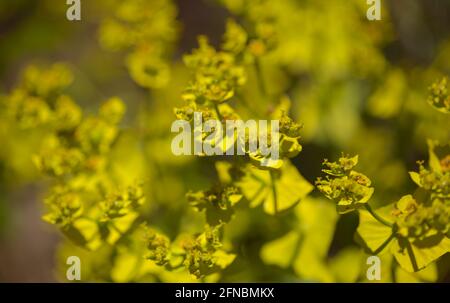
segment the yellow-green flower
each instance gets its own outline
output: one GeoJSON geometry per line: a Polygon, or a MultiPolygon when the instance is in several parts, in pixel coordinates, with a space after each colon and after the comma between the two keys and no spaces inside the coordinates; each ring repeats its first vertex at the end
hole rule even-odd
{"type": "Polygon", "coordinates": [[[444,113],[450,113],[450,94],[448,86],[448,78],[444,76],[441,80],[434,83],[429,87],[429,93],[428,102],[435,108],[440,111],[444,113]]]}
{"type": "Polygon", "coordinates": [[[353,211],[367,204],[374,191],[373,187],[370,187],[371,181],[368,177],[363,174],[353,170],[358,162],[358,156],[353,157],[351,158],[342,156],[337,162],[330,162],[326,159],[323,164],[326,168],[321,170],[328,175],[325,180],[320,178],[315,182],[317,187],[327,198],[337,202],[337,211],[342,214],[353,211]]]}

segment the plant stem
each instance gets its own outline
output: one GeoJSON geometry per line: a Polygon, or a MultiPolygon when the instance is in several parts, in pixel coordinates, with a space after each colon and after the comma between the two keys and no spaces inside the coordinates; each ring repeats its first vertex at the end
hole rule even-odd
{"type": "Polygon", "coordinates": [[[413,268],[413,269],[415,272],[419,270],[417,263],[416,257],[412,249],[411,244],[412,243],[407,243],[406,247],[408,255],[409,255],[413,268]]]}
{"type": "Polygon", "coordinates": [[[391,269],[390,267],[391,272],[392,282],[395,283],[397,282],[397,277],[396,272],[397,264],[395,258],[393,258],[391,262],[391,269]]]}
{"type": "Polygon", "coordinates": [[[110,226],[118,233],[122,236],[123,234],[121,230],[112,222],[111,222],[110,226]]]}
{"type": "Polygon", "coordinates": [[[220,111],[217,103],[214,103],[214,107],[216,114],[218,118],[221,122],[226,122],[221,120],[223,120],[222,114],[221,116],[220,111]]]}
{"type": "Polygon", "coordinates": [[[267,96],[267,92],[266,88],[262,74],[261,64],[259,59],[257,58],[255,58],[255,62],[254,62],[256,73],[257,80],[260,91],[263,96],[267,96]]]}
{"type": "Polygon", "coordinates": [[[376,256],[377,255],[382,251],[384,250],[384,249],[391,241],[395,236],[395,235],[393,232],[386,241],[381,244],[379,248],[378,248],[373,252],[376,256]]]}
{"type": "Polygon", "coordinates": [[[274,209],[274,213],[277,214],[278,212],[278,208],[277,193],[275,183],[275,179],[276,179],[273,171],[270,171],[271,182],[273,197],[274,209]]]}
{"type": "Polygon", "coordinates": [[[170,263],[167,263],[165,266],[166,269],[169,270],[169,271],[178,269],[184,266],[184,265],[183,261],[184,262],[183,260],[180,264],[172,266],[170,263]]]}
{"type": "Polygon", "coordinates": [[[375,212],[372,209],[368,203],[366,203],[365,206],[366,210],[379,222],[384,225],[392,228],[393,226],[393,224],[387,221],[381,217],[375,212]]]}

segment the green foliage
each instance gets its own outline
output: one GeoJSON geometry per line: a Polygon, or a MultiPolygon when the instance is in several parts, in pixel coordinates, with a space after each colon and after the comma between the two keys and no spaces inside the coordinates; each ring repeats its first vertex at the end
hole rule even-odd
{"type": "MultiPolygon", "coordinates": [[[[434,282],[448,274],[448,253],[450,249],[450,156],[448,146],[450,121],[445,113],[449,112],[448,78],[450,43],[443,41],[427,67],[397,62],[386,54],[397,34],[387,13],[385,22],[374,24],[363,19],[366,7],[364,1],[294,0],[219,0],[215,3],[228,10],[230,17],[224,23],[225,31],[220,42],[214,37],[198,36],[198,47],[190,51],[178,46],[182,33],[178,9],[173,0],[100,0],[98,35],[101,50],[87,48],[92,59],[77,59],[77,69],[59,62],[48,66],[29,64],[10,93],[0,95],[0,175],[1,187],[16,188],[23,184],[36,183],[43,192],[43,219],[64,235],[58,250],[58,272],[65,273],[65,257],[72,255],[81,256],[83,281],[133,282],[300,281],[340,282],[366,282],[367,255],[378,255],[382,261],[382,282],[434,282]],[[277,119],[280,123],[279,136],[280,160],[271,160],[259,150],[251,152],[246,132],[244,155],[176,157],[170,152],[170,125],[176,119],[187,120],[192,127],[194,112],[201,112],[204,122],[215,118],[224,126],[226,120],[277,119]],[[318,159],[337,154],[344,149],[356,157],[342,155],[336,162],[325,160],[322,165],[323,177],[310,184],[318,175],[318,159]],[[418,170],[408,174],[408,160],[421,158],[426,149],[424,143],[428,137],[429,163],[418,162],[418,170]],[[94,99],[112,91],[122,97],[94,99]],[[427,91],[422,85],[437,80],[427,91]],[[92,84],[84,72],[94,77],[92,84]]],[[[203,132],[192,140],[217,142],[209,137],[212,132],[203,132]]],[[[87,14],[97,15],[95,8],[86,8],[87,14]]],[[[190,38],[191,28],[184,28],[186,38],[190,38]]],[[[33,28],[23,34],[32,38],[33,28]]],[[[88,25],[87,34],[97,23],[88,25]]]]}
{"type": "Polygon", "coordinates": [[[393,223],[388,223],[368,208],[369,212],[360,211],[360,222],[357,233],[363,242],[372,253],[381,253],[386,250],[392,254],[403,269],[410,272],[418,272],[449,251],[450,247],[449,230],[450,201],[447,194],[448,186],[445,182],[448,173],[445,167],[445,160],[441,164],[434,151],[435,144],[430,141],[429,146],[429,169],[424,168],[423,162],[419,162],[420,168],[420,173],[410,172],[411,179],[421,187],[412,195],[406,195],[393,205],[386,206],[381,212],[393,223]]]}
{"type": "Polygon", "coordinates": [[[287,160],[280,170],[275,172],[263,170],[249,167],[245,169],[246,173],[238,183],[244,195],[250,202],[250,207],[257,207],[262,205],[265,212],[269,214],[274,215],[288,210],[294,207],[313,190],[313,186],[301,176],[297,169],[287,160]]]}

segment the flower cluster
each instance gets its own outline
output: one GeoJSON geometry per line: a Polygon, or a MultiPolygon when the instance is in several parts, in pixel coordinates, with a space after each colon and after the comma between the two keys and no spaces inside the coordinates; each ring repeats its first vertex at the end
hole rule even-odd
{"type": "Polygon", "coordinates": [[[53,188],[51,196],[45,199],[45,203],[48,207],[49,211],[46,215],[43,216],[44,221],[48,222],[51,224],[57,225],[63,228],[69,225],[73,224],[74,221],[82,215],[83,211],[83,205],[80,196],[75,192],[69,190],[69,189],[62,186],[57,186],[53,188]]]}
{"type": "Polygon", "coordinates": [[[28,67],[24,72],[21,80],[18,86],[8,95],[3,98],[1,104],[8,118],[12,120],[22,129],[29,129],[46,126],[54,129],[64,131],[72,128],[81,120],[81,109],[74,102],[71,98],[60,93],[73,81],[73,76],[68,67],[63,64],[55,64],[46,70],[34,65],[28,67]]]}
{"type": "MultiPolygon", "coordinates": [[[[114,171],[111,159],[113,155],[120,132],[119,125],[125,112],[125,105],[119,98],[112,98],[103,103],[95,115],[86,115],[81,109],[69,96],[63,94],[64,90],[70,83],[73,77],[69,69],[61,64],[56,64],[49,69],[29,68],[25,73],[23,83],[12,93],[1,100],[2,111],[12,122],[29,131],[37,127],[45,128],[41,146],[32,158],[39,171],[53,178],[54,183],[45,200],[46,210],[43,220],[58,227],[63,234],[74,244],[88,250],[97,251],[107,244],[111,245],[117,243],[120,239],[134,234],[136,223],[143,220],[140,208],[144,203],[142,183],[123,186],[114,171]],[[43,78],[42,83],[37,80],[43,78]]],[[[189,236],[179,245],[172,245],[168,238],[155,234],[147,238],[147,258],[173,271],[174,267],[171,257],[178,255],[172,251],[173,246],[184,255],[182,264],[190,272],[198,277],[203,277],[226,267],[234,260],[234,256],[219,248],[218,230],[208,226],[206,231],[199,235],[189,236]]],[[[194,206],[200,210],[206,209],[210,226],[221,226],[223,217],[214,224],[214,212],[230,211],[242,196],[237,188],[229,187],[222,191],[205,193],[205,198],[194,206]]],[[[242,67],[237,67],[233,73],[228,74],[228,68],[223,64],[224,81],[240,85],[246,80],[238,75],[244,72],[242,67]]],[[[196,110],[205,111],[204,119],[213,118],[215,113],[210,105],[196,104],[196,110]]],[[[233,109],[221,107],[221,114],[226,118],[234,114],[233,109]]],[[[203,70],[206,78],[208,67],[200,64],[198,68],[203,70]]],[[[218,67],[210,67],[210,72],[218,67]]]]}
{"type": "Polygon", "coordinates": [[[164,265],[169,262],[170,252],[170,247],[171,243],[169,238],[151,229],[147,228],[145,235],[145,241],[147,245],[148,254],[147,254],[146,258],[153,261],[158,265],[164,265]]]}
{"type": "Polygon", "coordinates": [[[138,185],[129,187],[124,190],[108,195],[104,201],[100,202],[99,206],[102,210],[103,216],[100,220],[104,222],[125,216],[136,210],[136,209],[144,203],[145,199],[143,193],[142,184],[138,185]]]}
{"type": "Polygon", "coordinates": [[[207,228],[204,233],[201,234],[194,238],[189,238],[181,240],[181,248],[185,255],[185,258],[183,262],[184,266],[189,270],[189,272],[199,278],[218,271],[228,266],[235,259],[235,255],[226,253],[222,248],[223,245],[220,241],[220,227],[215,227],[213,228],[207,228]]]}
{"type": "Polygon", "coordinates": [[[444,113],[450,113],[450,95],[448,85],[448,78],[444,76],[441,80],[434,83],[429,87],[429,91],[428,102],[435,108],[440,111],[444,113]]]}
{"type": "MultiPolygon", "coordinates": [[[[208,42],[206,37],[199,37],[199,47],[190,54],[184,57],[184,62],[192,73],[192,80],[183,94],[183,98],[187,105],[173,109],[177,118],[192,122],[194,111],[201,112],[204,120],[217,119],[222,122],[229,120],[240,120],[240,116],[228,101],[240,101],[244,106],[248,106],[240,92],[246,83],[249,65],[256,64],[252,57],[250,39],[244,28],[232,20],[228,20],[220,52],[214,49],[208,42]]],[[[283,159],[296,157],[302,149],[300,142],[300,131],[302,126],[291,119],[287,114],[289,110],[290,102],[286,96],[279,98],[280,102],[272,112],[271,118],[279,120],[279,140],[280,160],[272,160],[262,156],[260,150],[250,152],[247,148],[250,146],[246,133],[245,142],[246,161],[238,162],[243,172],[249,162],[259,170],[280,171],[285,170],[283,159]]],[[[239,189],[242,185],[236,184],[242,181],[241,178],[248,179],[242,175],[225,184],[220,184],[208,191],[190,192],[187,196],[190,203],[199,210],[206,209],[206,215],[208,223],[214,225],[230,220],[234,204],[239,200],[242,193],[239,189]]],[[[263,184],[271,188],[282,179],[283,172],[269,174],[274,181],[263,184]]],[[[272,130],[268,127],[266,136],[267,142],[271,142],[272,130]]],[[[260,85],[261,93],[266,94],[264,85],[260,85]]],[[[271,213],[279,207],[267,207],[271,213]]],[[[261,71],[257,69],[257,77],[261,79],[261,71]]],[[[208,134],[203,132],[201,139],[203,140],[208,134]]],[[[278,204],[278,198],[270,204],[278,204]]],[[[286,203],[291,206],[297,202],[286,203]]],[[[279,195],[273,192],[272,197],[279,195]]],[[[263,173],[263,180],[267,173],[263,173]]],[[[304,195],[301,191],[297,194],[304,195]]],[[[295,199],[295,195],[289,198],[295,199]]]]}
{"type": "Polygon", "coordinates": [[[64,91],[72,81],[73,75],[66,65],[58,63],[49,68],[29,67],[25,71],[19,85],[8,95],[2,99],[2,111],[10,123],[24,132],[40,134],[40,147],[30,157],[40,172],[51,177],[54,182],[45,199],[46,212],[43,216],[43,220],[58,227],[74,244],[94,251],[104,243],[114,243],[129,229],[138,215],[138,209],[144,202],[142,183],[132,184],[121,189],[111,170],[111,153],[119,134],[119,125],[125,112],[125,104],[118,98],[111,98],[102,104],[97,115],[85,115],[79,106],[64,91]]]}
{"type": "Polygon", "coordinates": [[[198,279],[219,271],[227,266],[234,261],[235,255],[226,253],[222,248],[222,244],[220,240],[220,227],[208,228],[202,233],[195,236],[180,235],[175,241],[171,242],[169,238],[147,227],[145,236],[146,240],[148,253],[146,258],[153,261],[158,265],[163,266],[168,270],[174,270],[183,267],[187,269],[190,274],[194,275],[198,279]]]}
{"type": "Polygon", "coordinates": [[[170,76],[170,68],[168,63],[169,55],[178,36],[178,24],[176,20],[177,11],[175,6],[171,0],[156,0],[152,1],[138,0],[127,0],[120,3],[113,13],[114,17],[106,19],[103,23],[99,32],[101,44],[106,48],[112,50],[130,50],[126,62],[129,72],[134,81],[141,86],[148,88],[160,88],[164,86],[169,82],[170,76]]]}
{"type": "Polygon", "coordinates": [[[234,212],[233,208],[242,198],[242,194],[240,193],[238,188],[231,186],[219,186],[219,185],[207,191],[189,192],[186,195],[188,202],[195,208],[200,211],[205,210],[207,222],[212,226],[215,226],[220,224],[229,222],[234,212]]]}
{"type": "Polygon", "coordinates": [[[450,204],[438,199],[432,201],[429,206],[415,200],[411,194],[403,197],[396,203],[393,215],[396,219],[395,223],[398,229],[398,234],[404,237],[422,240],[439,233],[443,234],[449,237],[450,225],[450,204]]]}
{"type": "Polygon", "coordinates": [[[337,211],[342,214],[353,211],[365,205],[371,197],[374,191],[374,190],[371,186],[371,180],[363,174],[353,170],[353,168],[358,164],[358,156],[352,157],[347,157],[343,156],[336,162],[330,162],[326,159],[323,164],[325,168],[321,170],[327,175],[325,180],[319,178],[316,182],[317,187],[327,198],[337,202],[337,211]]]}
{"type": "Polygon", "coordinates": [[[81,170],[90,171],[102,170],[106,164],[107,154],[111,147],[117,137],[118,131],[117,125],[120,121],[125,109],[124,105],[120,99],[116,98],[112,98],[103,104],[97,117],[89,117],[81,118],[82,113],[80,111],[78,121],[67,119],[73,122],[70,130],[67,126],[63,129],[58,128],[44,139],[41,150],[34,157],[34,162],[39,169],[44,172],[54,176],[62,176],[75,173],[81,170]]]}
{"type": "Polygon", "coordinates": [[[449,156],[441,160],[439,168],[437,169],[426,169],[424,166],[422,161],[419,162],[419,172],[411,172],[410,175],[413,180],[417,185],[430,193],[432,199],[437,198],[446,199],[450,199],[450,172],[448,169],[448,163],[449,156]]]}
{"type": "Polygon", "coordinates": [[[217,52],[213,47],[209,45],[206,37],[200,36],[198,40],[200,47],[191,54],[184,57],[184,61],[187,67],[194,72],[194,79],[188,86],[182,98],[188,102],[194,102],[198,104],[202,104],[208,102],[219,104],[228,100],[235,95],[235,91],[245,83],[246,79],[244,68],[236,63],[234,54],[223,51],[217,52]]]}
{"type": "MultiPolygon", "coordinates": [[[[248,64],[254,64],[258,67],[257,61],[253,60],[255,56],[250,50],[251,46],[248,35],[244,29],[234,21],[230,19],[227,23],[226,31],[223,37],[222,49],[218,51],[209,45],[207,38],[203,36],[199,36],[199,47],[189,55],[184,56],[184,61],[187,67],[192,71],[193,79],[189,84],[184,93],[183,98],[187,105],[174,109],[176,118],[191,121],[195,111],[201,112],[204,120],[215,119],[222,121],[240,119],[240,115],[230,106],[222,103],[230,100],[234,97],[239,100],[243,100],[238,90],[246,83],[248,64]]],[[[287,114],[290,104],[287,97],[283,96],[277,109],[273,113],[271,118],[280,120],[279,138],[280,158],[294,158],[302,149],[300,142],[300,130],[302,126],[291,119],[287,114]]],[[[250,152],[246,149],[250,162],[261,169],[278,170],[283,166],[283,160],[271,160],[263,156],[260,150],[250,152]]],[[[267,92],[261,77],[261,71],[257,68],[258,77],[263,95],[267,92]]],[[[272,129],[268,128],[266,137],[270,147],[272,129]]],[[[206,133],[202,133],[202,140],[209,135],[206,133]]],[[[245,147],[249,146],[248,138],[246,137],[245,147]]]]}
{"type": "Polygon", "coordinates": [[[397,203],[393,214],[396,218],[396,224],[399,228],[399,232],[402,236],[407,237],[425,238],[440,233],[449,236],[450,218],[450,172],[448,168],[448,163],[449,155],[444,156],[440,160],[435,152],[436,143],[432,141],[428,141],[430,155],[429,168],[425,168],[423,161],[419,161],[419,172],[410,172],[411,179],[418,185],[422,192],[414,197],[410,195],[402,197],[397,203]]]}
{"type": "Polygon", "coordinates": [[[276,28],[278,15],[278,11],[273,9],[274,7],[271,3],[271,1],[259,1],[249,5],[248,1],[241,1],[242,6],[236,7],[231,3],[233,1],[223,0],[224,4],[233,12],[239,14],[243,14],[251,26],[249,30],[250,34],[243,35],[241,31],[232,24],[230,24],[230,40],[235,40],[236,42],[227,44],[230,49],[239,49],[244,40],[248,40],[248,52],[257,58],[266,54],[277,46],[277,33],[276,28]]]}
{"type": "MultiPolygon", "coordinates": [[[[206,276],[228,266],[234,259],[234,255],[226,252],[220,240],[226,224],[232,219],[238,205],[254,207],[263,206],[264,211],[271,215],[294,208],[313,188],[298,172],[296,168],[287,160],[280,160],[267,166],[260,165],[266,159],[259,154],[248,150],[249,142],[246,134],[245,157],[236,157],[230,162],[216,161],[216,168],[219,179],[209,190],[189,191],[186,195],[186,199],[192,207],[205,214],[207,224],[206,231],[195,237],[189,236],[179,240],[175,239],[167,248],[167,237],[152,236],[148,246],[150,259],[170,270],[182,265],[198,278],[206,276]]],[[[192,77],[182,96],[187,105],[174,109],[175,117],[193,123],[194,112],[201,112],[204,121],[214,119],[224,123],[228,120],[241,120],[240,115],[234,106],[238,102],[249,109],[242,95],[242,91],[247,83],[250,65],[255,63],[254,42],[243,28],[232,20],[228,20],[221,49],[217,50],[209,44],[205,36],[199,36],[199,47],[190,54],[184,56],[184,63],[192,73],[192,77]]],[[[287,115],[290,103],[284,96],[272,112],[271,118],[280,120],[279,140],[281,159],[294,158],[302,149],[299,141],[301,125],[295,122],[287,115]]],[[[272,129],[268,128],[266,141],[270,141],[272,129]]],[[[203,140],[210,134],[204,132],[199,139],[203,140]]]]}
{"type": "Polygon", "coordinates": [[[300,132],[302,125],[293,121],[293,120],[284,113],[283,114],[280,119],[280,156],[285,157],[292,158],[296,156],[302,151],[302,147],[300,144],[300,132]]]}
{"type": "MultiPolygon", "coordinates": [[[[6,95],[0,95],[0,136],[5,144],[0,151],[0,187],[5,188],[13,183],[36,181],[39,172],[47,177],[43,220],[58,229],[66,237],[59,251],[59,271],[68,269],[65,262],[68,255],[78,255],[83,261],[83,280],[126,282],[230,281],[237,278],[282,280],[293,278],[316,281],[363,281],[365,276],[360,258],[366,257],[362,251],[346,245],[331,255],[336,240],[341,244],[341,229],[353,228],[353,220],[341,220],[336,233],[337,215],[353,211],[349,218],[360,217],[355,240],[368,254],[381,256],[383,281],[436,280],[446,271],[436,260],[450,251],[449,216],[450,154],[430,147],[430,163],[420,162],[417,172],[409,172],[418,188],[399,199],[397,190],[404,185],[405,179],[401,137],[410,118],[421,123],[409,124],[416,139],[431,135],[442,140],[448,139],[448,119],[429,110],[417,88],[431,74],[437,74],[439,66],[450,54],[448,45],[444,45],[433,65],[414,73],[387,60],[382,45],[391,42],[390,21],[376,26],[362,18],[367,8],[360,0],[335,1],[323,0],[212,0],[223,5],[233,18],[226,21],[222,42],[214,47],[215,37],[199,36],[197,48],[188,54],[173,56],[180,29],[175,0],[104,0],[100,6],[104,17],[98,32],[101,47],[118,52],[106,60],[122,58],[131,78],[138,86],[122,92],[128,96],[131,107],[129,118],[124,121],[125,105],[118,97],[107,100],[95,112],[84,110],[65,91],[74,79],[70,69],[61,63],[46,69],[31,65],[26,69],[18,86],[6,95]],[[194,125],[194,113],[200,112],[204,121],[218,120],[214,127],[190,137],[190,143],[208,143],[215,148],[229,136],[210,136],[228,120],[276,120],[280,121],[278,134],[261,124],[246,129],[239,156],[228,155],[226,148],[212,157],[177,157],[169,152],[171,136],[169,130],[174,118],[170,109],[174,107],[175,116],[194,125]],[[315,183],[327,199],[309,194],[314,188],[299,172],[300,161],[291,160],[301,154],[303,142],[311,142],[310,152],[347,145],[369,157],[364,170],[374,172],[369,178],[355,170],[359,158],[343,156],[336,162],[324,161],[324,177],[315,183]],[[261,146],[256,152],[250,133],[267,133],[267,147],[279,145],[279,158],[270,158],[261,146]],[[367,114],[382,120],[402,115],[402,119],[390,119],[388,132],[385,123],[364,123],[367,114]],[[140,97],[145,92],[150,94],[138,104],[130,96],[140,97]],[[371,94],[367,104],[359,102],[367,93],[371,94]],[[307,126],[295,122],[300,116],[307,126]],[[378,187],[375,196],[371,182],[378,187]]],[[[443,113],[450,113],[447,77],[430,86],[428,103],[443,113]]],[[[91,93],[79,82],[76,91],[85,97],[91,93]]],[[[122,80],[109,78],[106,84],[115,85],[122,80]]],[[[417,152],[415,143],[404,148],[417,152]]],[[[185,32],[192,32],[188,21],[185,32]]],[[[181,9],[194,7],[182,4],[181,9]]]]}
{"type": "MultiPolygon", "coordinates": [[[[357,231],[363,242],[370,252],[377,254],[388,248],[402,268],[410,272],[420,271],[446,253],[450,251],[450,207],[448,173],[448,155],[439,159],[435,152],[436,142],[429,140],[429,168],[425,168],[424,163],[419,161],[419,172],[410,172],[410,178],[420,187],[411,195],[406,195],[392,205],[388,205],[380,209],[384,217],[380,216],[369,207],[367,212],[360,212],[360,221],[357,231]]],[[[335,171],[336,167],[330,170],[335,171]]]]}

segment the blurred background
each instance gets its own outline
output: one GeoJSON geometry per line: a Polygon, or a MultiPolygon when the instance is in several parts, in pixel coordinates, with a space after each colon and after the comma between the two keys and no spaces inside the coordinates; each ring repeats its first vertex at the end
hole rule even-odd
{"type": "MultiPolygon", "coordinates": [[[[382,21],[368,22],[365,17],[366,0],[338,1],[279,1],[286,6],[275,7],[273,11],[279,27],[280,44],[266,65],[267,82],[274,95],[281,91],[286,91],[292,101],[292,116],[304,125],[301,155],[293,161],[310,184],[319,176],[323,158],[335,159],[342,152],[360,154],[359,170],[371,177],[375,188],[374,203],[380,205],[391,203],[415,188],[406,172],[416,169],[416,160],[427,159],[427,138],[448,142],[450,126],[448,117],[436,111],[426,103],[428,85],[450,72],[450,0],[383,0],[382,21]],[[280,68],[274,69],[270,60],[275,60],[280,68]]],[[[204,33],[216,47],[220,44],[227,18],[231,17],[246,23],[239,6],[245,1],[175,0],[177,34],[169,56],[171,75],[168,86],[148,91],[131,78],[123,57],[126,50],[110,51],[100,30],[107,20],[114,17],[117,0],[82,1],[82,21],[67,21],[65,1],[43,0],[1,0],[0,5],[0,94],[8,94],[19,81],[22,71],[30,64],[68,63],[74,73],[74,82],[67,91],[88,113],[110,96],[118,96],[124,100],[128,107],[123,129],[136,127],[135,117],[140,117],[139,123],[151,125],[146,131],[158,138],[168,134],[170,122],[174,119],[171,107],[183,104],[180,96],[189,76],[181,61],[182,55],[197,47],[197,36],[204,33]],[[142,101],[147,104],[146,112],[142,114],[142,101]]],[[[57,252],[63,237],[51,226],[41,220],[43,212],[42,200],[49,181],[42,179],[28,156],[35,150],[39,138],[0,133],[0,282],[42,282],[57,281],[57,252]]],[[[160,142],[154,139],[147,150],[154,162],[161,164],[163,176],[151,200],[159,203],[156,222],[181,217],[185,202],[183,196],[188,189],[199,189],[208,183],[208,167],[194,162],[197,174],[156,154],[160,142]]],[[[343,247],[353,246],[351,230],[357,226],[357,218],[350,215],[339,218],[329,252],[330,258],[343,247]]],[[[266,273],[256,272],[251,275],[236,275],[242,279],[268,280],[272,271],[266,269],[266,273]]],[[[256,233],[246,239],[247,243],[264,242],[256,233]]],[[[276,237],[268,233],[266,237],[276,237]]]]}

